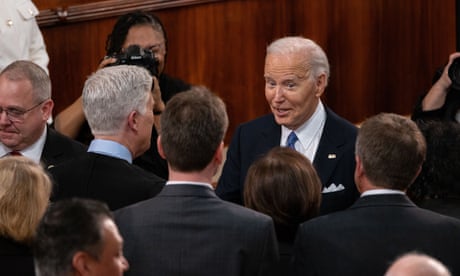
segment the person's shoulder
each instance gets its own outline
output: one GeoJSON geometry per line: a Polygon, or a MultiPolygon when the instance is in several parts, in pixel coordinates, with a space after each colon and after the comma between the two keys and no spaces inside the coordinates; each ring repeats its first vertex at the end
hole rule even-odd
{"type": "Polygon", "coordinates": [[[272,219],[270,216],[237,204],[219,199],[218,199],[221,205],[220,209],[216,208],[216,210],[220,210],[228,219],[236,221],[245,222],[245,221],[249,223],[253,222],[266,223],[271,223],[272,219]]]}
{"type": "Polygon", "coordinates": [[[87,146],[81,143],[62,134],[50,127],[48,129],[47,139],[46,143],[51,147],[61,147],[69,151],[80,152],[86,152],[87,148],[87,146]]]}

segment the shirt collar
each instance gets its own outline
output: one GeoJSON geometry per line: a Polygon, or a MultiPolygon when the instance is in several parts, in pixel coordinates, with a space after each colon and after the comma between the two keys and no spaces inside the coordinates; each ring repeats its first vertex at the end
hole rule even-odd
{"type": "Polygon", "coordinates": [[[90,144],[87,152],[91,152],[109,156],[125,160],[129,163],[131,164],[132,162],[132,156],[128,148],[121,144],[117,142],[109,140],[98,139],[94,139],[90,144]]]}
{"type": "Polygon", "coordinates": [[[393,194],[400,194],[405,195],[405,192],[401,191],[402,190],[386,189],[373,189],[371,190],[366,191],[361,194],[361,197],[372,195],[393,194]]]}
{"type": "Polygon", "coordinates": [[[213,190],[215,189],[208,183],[202,182],[186,181],[188,182],[180,181],[168,181],[167,180],[166,185],[191,185],[204,186],[209,188],[213,190]]]}

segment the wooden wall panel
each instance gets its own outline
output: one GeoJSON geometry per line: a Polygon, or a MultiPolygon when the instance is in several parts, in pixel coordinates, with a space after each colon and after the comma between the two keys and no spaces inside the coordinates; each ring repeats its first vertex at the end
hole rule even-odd
{"type": "Polygon", "coordinates": [[[364,0],[311,0],[307,1],[295,1],[292,11],[295,18],[294,33],[314,38],[325,50],[331,62],[331,79],[325,97],[328,104],[340,114],[354,122],[358,122],[378,112],[394,112],[402,114],[410,114],[418,97],[429,89],[434,69],[446,62],[449,54],[455,50],[455,1],[385,0],[368,1],[364,0]]]}
{"type": "MultiPolygon", "coordinates": [[[[331,79],[324,100],[338,113],[353,122],[358,122],[369,116],[382,111],[409,114],[416,99],[429,88],[434,69],[445,62],[449,54],[455,50],[455,0],[371,0],[227,0],[165,8],[152,8],[165,24],[169,38],[168,60],[165,72],[196,84],[203,84],[220,94],[227,104],[231,122],[227,141],[238,124],[269,112],[264,96],[263,68],[265,48],[272,40],[285,35],[302,35],[316,40],[328,54],[331,65],[331,79]]],[[[50,72],[53,84],[57,112],[79,96],[84,80],[97,66],[104,53],[105,40],[117,17],[111,16],[93,20],[41,26],[51,59],[50,72]]],[[[40,10],[52,8],[46,1],[35,1],[40,10]]],[[[89,1],[71,0],[84,5],[89,1]]],[[[143,1],[159,3],[167,1],[143,1]]]]}

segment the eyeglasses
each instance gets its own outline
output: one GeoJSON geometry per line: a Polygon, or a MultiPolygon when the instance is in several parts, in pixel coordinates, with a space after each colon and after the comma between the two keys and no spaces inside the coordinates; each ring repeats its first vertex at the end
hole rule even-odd
{"type": "Polygon", "coordinates": [[[162,41],[162,42],[155,44],[147,48],[149,50],[153,53],[153,55],[157,54],[158,53],[163,53],[165,49],[165,41],[162,41]]]}
{"type": "Polygon", "coordinates": [[[0,115],[4,112],[5,112],[8,119],[13,122],[22,122],[24,119],[24,115],[29,112],[36,108],[46,101],[48,99],[45,99],[32,107],[28,109],[24,110],[19,109],[15,108],[4,108],[0,107],[0,115]]]}

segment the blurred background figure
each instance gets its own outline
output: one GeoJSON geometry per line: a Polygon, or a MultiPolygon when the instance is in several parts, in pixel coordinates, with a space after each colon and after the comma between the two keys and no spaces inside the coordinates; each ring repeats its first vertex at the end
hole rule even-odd
{"type": "Polygon", "coordinates": [[[123,241],[112,218],[112,214],[104,203],[95,200],[83,199],[69,199],[52,204],[46,213],[38,227],[36,241],[34,245],[34,255],[36,271],[38,276],[86,275],[91,276],[120,276],[128,269],[129,265],[123,254],[123,241]]]}
{"type": "Polygon", "coordinates": [[[451,274],[447,268],[441,262],[434,258],[424,254],[414,253],[407,253],[396,260],[389,268],[385,274],[385,276],[450,276],[451,274]]]}
{"type": "Polygon", "coordinates": [[[49,178],[41,166],[26,157],[16,156],[8,156],[0,159],[0,269],[2,275],[34,275],[34,268],[31,247],[31,243],[34,238],[36,229],[48,205],[51,188],[51,183],[49,178]]]}
{"type": "Polygon", "coordinates": [[[24,0],[0,0],[0,71],[13,61],[20,60],[28,60],[33,62],[40,66],[48,73],[48,65],[49,59],[43,38],[35,18],[40,13],[32,1],[24,0]]]}
{"type": "Polygon", "coordinates": [[[436,71],[433,80],[433,84],[429,91],[419,99],[415,106],[412,116],[413,121],[427,121],[431,120],[460,122],[460,60],[455,60],[460,57],[460,53],[452,53],[449,58],[446,66],[436,71]],[[449,70],[451,70],[451,74],[449,74],[449,70]]]}
{"type": "MultiPolygon", "coordinates": [[[[249,168],[246,180],[244,194],[244,200],[245,206],[268,215],[273,219],[279,246],[281,269],[287,269],[287,265],[292,254],[292,249],[295,237],[299,224],[319,214],[321,199],[321,182],[314,168],[309,160],[304,156],[296,151],[286,147],[275,147],[260,159],[255,161],[249,168]]],[[[286,270],[280,272],[286,273],[286,270]]]]}
{"type": "Polygon", "coordinates": [[[425,160],[422,166],[421,172],[414,182],[409,188],[407,192],[408,196],[420,207],[460,219],[460,124],[453,121],[444,121],[434,120],[432,121],[421,121],[417,122],[420,129],[425,137],[427,145],[427,151],[425,160]]]}
{"type": "MultiPolygon", "coordinates": [[[[158,62],[157,70],[158,74],[158,80],[160,89],[153,90],[155,104],[153,108],[155,119],[155,127],[152,129],[151,144],[150,148],[143,154],[134,160],[134,163],[146,170],[150,171],[165,179],[168,179],[168,170],[166,161],[159,156],[156,141],[158,136],[160,115],[164,109],[165,103],[173,96],[178,93],[190,89],[190,85],[179,79],[174,78],[165,74],[164,71],[166,65],[167,49],[167,37],[165,29],[161,21],[155,16],[149,13],[139,11],[122,15],[114,25],[112,32],[108,37],[106,48],[106,58],[101,62],[100,67],[104,67],[117,61],[114,57],[125,52],[128,47],[133,45],[137,45],[146,50],[150,51],[158,62]]],[[[57,115],[55,119],[55,128],[60,132],[81,142],[88,144],[93,138],[85,117],[82,106],[82,98],[80,97],[71,105],[57,115]]]]}

